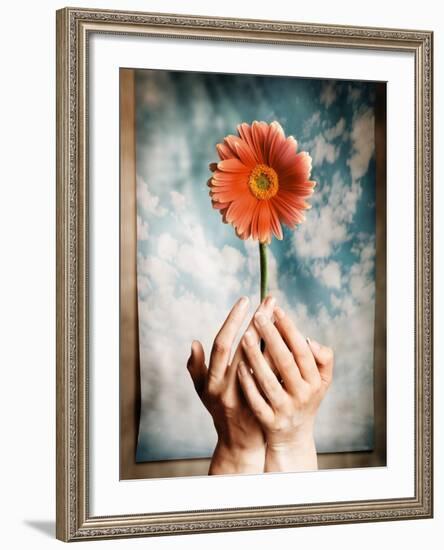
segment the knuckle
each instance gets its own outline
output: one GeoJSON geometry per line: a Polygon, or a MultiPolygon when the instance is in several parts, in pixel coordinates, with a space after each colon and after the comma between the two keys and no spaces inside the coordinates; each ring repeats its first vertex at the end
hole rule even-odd
{"type": "Polygon", "coordinates": [[[284,370],[285,371],[290,371],[294,369],[295,365],[294,361],[291,355],[289,354],[282,358],[282,359],[279,364],[280,369],[284,370]]]}
{"type": "Polygon", "coordinates": [[[253,337],[251,333],[250,334],[249,338],[247,334],[243,335],[242,342],[243,344],[250,354],[251,353],[255,353],[256,351],[255,339],[253,337]]]}
{"type": "Polygon", "coordinates": [[[311,396],[309,392],[304,392],[299,396],[298,403],[301,408],[305,408],[306,407],[310,404],[311,398],[311,396]]]}
{"type": "Polygon", "coordinates": [[[234,403],[230,396],[223,394],[220,399],[220,403],[222,407],[225,411],[233,411],[234,409],[234,403]]]}
{"type": "Polygon", "coordinates": [[[257,403],[252,403],[251,406],[252,411],[255,416],[259,419],[261,419],[261,420],[265,418],[265,415],[262,407],[257,403]]]}
{"type": "Polygon", "coordinates": [[[311,360],[312,360],[312,354],[310,353],[308,348],[304,349],[302,349],[299,353],[300,360],[303,362],[307,362],[311,360]]]}
{"type": "Polygon", "coordinates": [[[214,378],[214,374],[213,376],[210,372],[208,379],[208,381],[206,393],[207,393],[209,397],[214,398],[219,394],[218,385],[217,387],[217,382],[214,378]]]}
{"type": "Polygon", "coordinates": [[[282,432],[287,431],[290,426],[289,417],[285,416],[281,416],[275,421],[274,426],[274,431],[277,432],[282,432]]]}
{"type": "Polygon", "coordinates": [[[275,397],[277,393],[275,384],[271,376],[266,376],[263,380],[262,384],[264,389],[265,393],[271,397],[275,397]]]}
{"type": "Polygon", "coordinates": [[[213,347],[213,352],[218,355],[222,355],[226,353],[228,351],[228,347],[226,343],[222,338],[218,337],[214,340],[213,347]]]}

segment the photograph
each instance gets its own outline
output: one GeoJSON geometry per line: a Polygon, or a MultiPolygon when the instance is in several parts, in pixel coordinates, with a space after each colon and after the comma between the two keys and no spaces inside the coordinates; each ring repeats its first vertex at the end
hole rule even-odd
{"type": "Polygon", "coordinates": [[[56,537],[64,541],[190,534],[418,519],[433,517],[433,349],[432,332],[433,32],[423,29],[331,23],[249,18],[67,7],[56,13],[56,228],[56,537]]]}
{"type": "MultiPolygon", "coordinates": [[[[121,240],[121,266],[128,262],[136,268],[121,274],[120,289],[131,287],[131,301],[121,295],[121,395],[133,392],[127,403],[133,409],[132,428],[123,430],[121,446],[131,448],[135,456],[122,452],[123,459],[138,464],[153,463],[137,470],[148,477],[316,470],[321,467],[385,466],[385,83],[242,74],[230,74],[121,68],[120,72],[121,132],[130,133],[131,146],[121,139],[121,201],[131,201],[132,209],[121,208],[121,234],[132,234],[132,243],[121,240]],[[130,331],[124,321],[129,307],[134,313],[130,331]],[[132,345],[132,368],[124,356],[132,345]]],[[[123,464],[120,475],[133,477],[123,464]]]]}

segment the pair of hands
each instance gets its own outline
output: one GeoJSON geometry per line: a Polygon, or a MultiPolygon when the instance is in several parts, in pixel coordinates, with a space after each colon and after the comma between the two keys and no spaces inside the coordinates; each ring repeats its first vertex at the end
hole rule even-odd
{"type": "Polygon", "coordinates": [[[197,393],[212,417],[219,438],[210,465],[209,474],[252,473],[279,471],[297,471],[317,469],[317,458],[313,435],[315,415],[331,382],[334,361],[332,350],[313,341],[306,340],[281,308],[277,306],[273,297],[269,296],[259,305],[230,362],[232,347],[237,334],[248,313],[248,298],[242,297],[233,307],[214,340],[207,369],[203,346],[198,340],[193,341],[187,365],[197,393]],[[260,343],[261,337],[265,343],[265,352],[261,352],[260,343]]]}

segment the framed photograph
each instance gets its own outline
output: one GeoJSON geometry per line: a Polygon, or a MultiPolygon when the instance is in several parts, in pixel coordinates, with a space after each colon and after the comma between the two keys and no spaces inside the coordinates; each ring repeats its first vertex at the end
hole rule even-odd
{"type": "Polygon", "coordinates": [[[57,11],[57,537],[64,541],[432,517],[432,32],[65,8],[57,11]]]}

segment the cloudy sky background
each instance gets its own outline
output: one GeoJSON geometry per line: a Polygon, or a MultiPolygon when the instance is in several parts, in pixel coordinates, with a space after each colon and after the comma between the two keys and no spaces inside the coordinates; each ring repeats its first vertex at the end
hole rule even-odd
{"type": "Polygon", "coordinates": [[[294,134],[300,149],[308,151],[313,159],[312,179],[318,182],[305,222],[294,231],[284,227],[284,241],[274,239],[270,247],[270,291],[304,334],[334,348],[336,357],[334,381],[319,411],[315,434],[318,452],[367,450],[373,448],[373,343],[375,234],[374,87],[372,83],[242,75],[230,75],[136,70],[138,284],[142,406],[136,461],[211,456],[216,438],[211,418],[195,394],[186,366],[192,340],[201,339],[208,358],[214,337],[233,304],[242,294],[251,297],[251,314],[259,302],[259,259],[257,242],[238,240],[231,225],[222,224],[220,214],[212,208],[206,183],[210,175],[208,164],[217,160],[215,144],[228,134],[235,133],[238,122],[279,120],[287,135],[294,134]]]}

